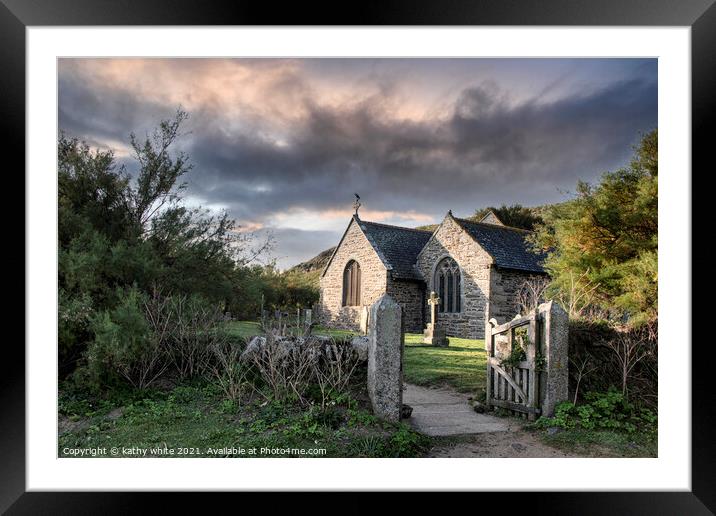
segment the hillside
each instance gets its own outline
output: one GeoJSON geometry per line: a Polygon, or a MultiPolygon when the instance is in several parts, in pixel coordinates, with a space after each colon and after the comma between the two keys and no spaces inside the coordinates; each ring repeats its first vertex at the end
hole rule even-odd
{"type": "Polygon", "coordinates": [[[323,251],[316,256],[304,262],[298,264],[291,268],[288,272],[292,272],[309,273],[317,271],[321,272],[327,264],[335,248],[335,246],[323,251]]]}
{"type": "Polygon", "coordinates": [[[298,283],[309,286],[313,288],[318,288],[321,273],[327,264],[336,247],[332,247],[323,251],[316,256],[304,262],[300,263],[289,269],[285,273],[286,276],[291,277],[298,283]]]}

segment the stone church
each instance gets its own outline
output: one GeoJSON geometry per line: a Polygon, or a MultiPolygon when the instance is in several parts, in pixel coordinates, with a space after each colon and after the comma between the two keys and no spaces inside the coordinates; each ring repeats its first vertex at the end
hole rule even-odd
{"type": "Polygon", "coordinates": [[[519,290],[528,278],[546,274],[541,264],[544,256],[531,251],[526,238],[531,232],[504,225],[492,211],[478,222],[455,218],[450,211],[434,231],[406,228],[360,220],[357,210],[320,277],[320,300],[317,309],[319,321],[325,326],[357,330],[365,329],[370,306],[386,292],[397,300],[403,308],[405,332],[421,333],[429,320],[427,300],[433,290],[439,297],[439,322],[449,336],[483,339],[486,321],[494,317],[500,323],[511,320],[518,311],[517,299],[519,290]]]}

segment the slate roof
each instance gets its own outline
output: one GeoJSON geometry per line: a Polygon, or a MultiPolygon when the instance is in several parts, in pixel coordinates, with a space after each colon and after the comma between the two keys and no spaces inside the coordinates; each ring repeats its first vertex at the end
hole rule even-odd
{"type": "Polygon", "coordinates": [[[545,273],[542,263],[546,255],[542,253],[534,253],[526,239],[532,232],[511,227],[470,221],[453,217],[455,221],[491,255],[498,267],[540,273],[545,273]]]}
{"type": "Polygon", "coordinates": [[[392,268],[392,275],[395,279],[418,280],[424,280],[416,268],[417,257],[432,235],[432,231],[421,230],[388,225],[360,220],[359,223],[366,236],[386,264],[392,268]]]}

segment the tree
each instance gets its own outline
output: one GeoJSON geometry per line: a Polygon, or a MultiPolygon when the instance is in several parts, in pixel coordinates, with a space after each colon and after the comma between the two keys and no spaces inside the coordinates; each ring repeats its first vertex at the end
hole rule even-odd
{"type": "Polygon", "coordinates": [[[488,207],[476,210],[475,214],[471,218],[472,220],[479,221],[492,210],[505,225],[529,230],[533,230],[537,224],[542,222],[542,218],[531,209],[518,204],[507,206],[503,204],[500,208],[492,207],[488,207]]]}
{"type": "Polygon", "coordinates": [[[172,119],[161,121],[157,129],[141,141],[132,133],[129,138],[139,169],[136,179],[131,178],[124,167],[117,164],[112,151],[91,150],[87,144],[61,134],[58,143],[59,223],[59,340],[61,373],[71,371],[91,340],[115,338],[108,322],[102,335],[92,323],[101,315],[113,313],[124,303],[127,290],[137,291],[137,296],[148,295],[157,289],[167,296],[198,296],[222,308],[236,303],[241,290],[242,268],[269,248],[268,242],[251,251],[248,234],[239,232],[235,222],[226,212],[212,213],[204,209],[186,207],[182,195],[186,185],[180,180],[191,168],[188,157],[172,151],[188,115],[180,109],[172,119]]]}
{"type": "Polygon", "coordinates": [[[578,182],[576,197],[570,201],[553,206],[544,212],[544,223],[539,225],[534,240],[536,247],[549,253],[545,265],[552,278],[551,294],[559,298],[573,299],[569,292],[578,284],[582,286],[576,291],[589,294],[581,297],[599,306],[616,318],[626,318],[633,326],[656,319],[657,313],[658,195],[658,132],[654,130],[643,137],[629,165],[613,172],[604,173],[598,185],[578,182]]]}

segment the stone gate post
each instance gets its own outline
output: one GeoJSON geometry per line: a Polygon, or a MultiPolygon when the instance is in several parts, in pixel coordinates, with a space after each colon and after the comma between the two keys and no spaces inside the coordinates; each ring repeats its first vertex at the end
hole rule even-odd
{"type": "Polygon", "coordinates": [[[402,377],[403,343],[402,310],[400,305],[390,296],[385,294],[372,305],[370,314],[368,348],[368,363],[367,386],[374,413],[377,417],[392,422],[400,422],[402,399],[402,377]]]}
{"type": "Polygon", "coordinates": [[[542,350],[546,383],[542,405],[542,415],[550,417],[554,415],[555,406],[559,403],[568,399],[568,335],[569,321],[568,314],[556,303],[552,301],[540,305],[537,309],[542,327],[540,333],[543,344],[542,350]]]}

